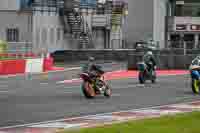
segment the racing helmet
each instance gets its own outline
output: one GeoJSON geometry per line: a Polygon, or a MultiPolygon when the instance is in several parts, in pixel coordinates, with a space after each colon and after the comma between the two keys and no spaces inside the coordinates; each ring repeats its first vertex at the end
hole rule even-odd
{"type": "Polygon", "coordinates": [[[200,69],[200,57],[199,59],[198,57],[194,59],[191,64],[189,68],[190,70],[199,69],[200,69]]]}
{"type": "Polygon", "coordinates": [[[95,61],[95,58],[93,57],[89,57],[88,61],[89,60],[91,62],[95,61]]]}
{"type": "Polygon", "coordinates": [[[147,55],[153,55],[153,52],[151,51],[147,51],[147,55]]]}

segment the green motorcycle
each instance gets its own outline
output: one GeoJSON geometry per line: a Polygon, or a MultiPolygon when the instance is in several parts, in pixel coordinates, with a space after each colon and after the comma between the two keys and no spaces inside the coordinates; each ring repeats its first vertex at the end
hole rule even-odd
{"type": "Polygon", "coordinates": [[[147,81],[145,80],[151,80],[152,83],[155,83],[156,81],[156,73],[154,69],[150,69],[149,71],[148,67],[145,62],[139,62],[138,64],[137,62],[137,67],[139,71],[139,73],[138,78],[140,83],[143,84],[147,81]]]}

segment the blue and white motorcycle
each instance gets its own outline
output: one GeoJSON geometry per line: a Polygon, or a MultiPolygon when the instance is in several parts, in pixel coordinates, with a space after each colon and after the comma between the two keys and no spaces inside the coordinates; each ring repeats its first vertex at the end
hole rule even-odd
{"type": "Polygon", "coordinates": [[[192,62],[192,64],[190,66],[189,71],[190,69],[191,81],[191,85],[193,93],[198,94],[200,94],[200,59],[199,58],[195,58],[192,62]]]}

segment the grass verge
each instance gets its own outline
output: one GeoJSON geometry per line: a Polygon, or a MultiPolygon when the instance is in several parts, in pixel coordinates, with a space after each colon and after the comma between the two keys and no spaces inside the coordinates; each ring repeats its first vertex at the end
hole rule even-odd
{"type": "Polygon", "coordinates": [[[143,120],[131,121],[119,124],[108,125],[94,128],[89,128],[71,131],[64,131],[59,133],[200,133],[200,126],[199,128],[200,120],[200,112],[191,112],[193,113],[188,113],[175,115],[171,116],[165,116],[158,118],[147,119],[143,120]]]}
{"type": "Polygon", "coordinates": [[[31,57],[0,57],[0,60],[14,60],[27,59],[34,59],[31,57]]]}
{"type": "Polygon", "coordinates": [[[54,63],[56,67],[64,67],[65,63],[63,62],[56,62],[54,63]]]}

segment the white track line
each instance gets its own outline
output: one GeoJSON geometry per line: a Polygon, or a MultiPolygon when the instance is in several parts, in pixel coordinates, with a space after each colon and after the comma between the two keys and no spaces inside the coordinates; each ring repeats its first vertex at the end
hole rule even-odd
{"type": "Polygon", "coordinates": [[[105,113],[98,114],[94,115],[90,115],[78,117],[71,118],[65,119],[61,119],[49,121],[46,121],[34,123],[24,124],[12,126],[2,127],[0,127],[0,130],[6,129],[17,128],[24,127],[28,127],[30,126],[43,124],[52,123],[64,121],[69,120],[79,119],[84,118],[93,117],[101,115],[106,115],[114,113],[118,113],[132,111],[138,111],[152,109],[163,107],[168,106],[174,106],[178,104],[188,104],[192,103],[199,102],[199,100],[195,100],[191,102],[181,102],[173,104],[169,104],[157,106],[153,106],[144,108],[135,109],[125,110],[113,112],[105,113]]]}
{"type": "Polygon", "coordinates": [[[0,78],[7,78],[21,76],[33,75],[37,75],[45,73],[48,74],[49,73],[62,72],[74,70],[79,70],[82,68],[80,67],[73,67],[71,68],[67,68],[63,70],[58,70],[45,72],[39,73],[34,73],[30,74],[32,73],[26,74],[28,73],[16,74],[6,75],[0,76],[0,78]]]}
{"type": "Polygon", "coordinates": [[[48,85],[50,83],[40,83],[40,85],[48,85]]]}
{"type": "Polygon", "coordinates": [[[9,93],[9,91],[2,91],[4,90],[0,91],[0,93],[9,93]]]}
{"type": "MultiPolygon", "coordinates": [[[[75,81],[81,81],[81,79],[79,78],[75,78],[77,79],[72,79],[60,81],[57,81],[56,84],[62,84],[69,83],[73,83],[75,81]]],[[[158,77],[163,77],[176,76],[187,75],[189,74],[168,74],[166,75],[158,75],[158,77]]],[[[126,79],[131,78],[137,79],[136,78],[138,77],[121,77],[123,78],[111,79],[112,80],[116,80],[125,79],[128,78],[126,79]]],[[[108,80],[107,79],[107,81],[108,81],[108,80]]],[[[109,80],[109,81],[110,81],[111,80],[109,80]]]]}

